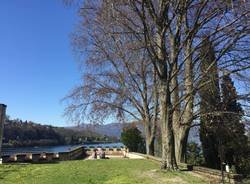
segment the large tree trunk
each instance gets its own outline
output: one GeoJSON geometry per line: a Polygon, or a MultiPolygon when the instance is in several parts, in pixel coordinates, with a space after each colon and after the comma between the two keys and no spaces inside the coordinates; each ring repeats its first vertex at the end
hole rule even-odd
{"type": "Polygon", "coordinates": [[[146,154],[154,156],[154,136],[153,138],[149,139],[151,138],[146,138],[146,154]]]}
{"type": "Polygon", "coordinates": [[[157,74],[154,67],[153,72],[153,104],[154,102],[153,117],[151,119],[152,126],[151,129],[151,139],[149,139],[148,144],[148,152],[147,154],[155,156],[155,143],[156,133],[158,117],[158,102],[159,100],[158,89],[157,74]]]}
{"type": "Polygon", "coordinates": [[[154,147],[155,133],[154,128],[156,127],[150,127],[155,125],[151,125],[151,121],[149,120],[145,120],[144,130],[145,130],[146,150],[146,154],[154,156],[154,147]]]}
{"type": "MultiPolygon", "coordinates": [[[[182,149],[186,147],[184,142],[183,133],[184,133],[183,128],[180,124],[180,119],[181,111],[180,113],[179,91],[179,87],[177,74],[178,70],[177,66],[177,62],[174,62],[173,69],[173,71],[174,75],[172,76],[171,85],[171,91],[172,89],[171,97],[172,103],[174,107],[173,110],[173,118],[172,116],[174,134],[175,146],[175,153],[177,164],[181,162],[183,162],[185,155],[185,150],[182,149]]],[[[173,54],[172,58],[174,58],[176,57],[174,51],[173,54]]]]}
{"type": "Polygon", "coordinates": [[[182,114],[179,113],[175,116],[180,116],[178,117],[174,117],[175,125],[175,141],[176,145],[175,150],[176,155],[177,163],[186,162],[186,151],[188,138],[190,127],[191,123],[192,125],[193,115],[194,92],[193,89],[193,76],[192,55],[192,48],[192,41],[188,40],[185,46],[185,76],[184,85],[185,83],[185,91],[186,95],[183,112],[182,114]],[[181,115],[182,117],[182,121],[180,121],[180,117],[181,115]]]}
{"type": "MultiPolygon", "coordinates": [[[[160,81],[159,86],[160,116],[160,120],[162,140],[162,162],[161,169],[168,170],[177,170],[178,168],[176,163],[175,152],[175,145],[173,127],[173,118],[172,120],[173,112],[171,100],[171,91],[170,87],[171,83],[172,71],[171,61],[167,60],[166,49],[166,37],[165,32],[162,26],[158,24],[156,27],[156,33],[155,42],[157,46],[157,59],[155,63],[156,65],[159,76],[160,81]]],[[[163,3],[160,4],[163,5],[163,3]]]]}
{"type": "Polygon", "coordinates": [[[175,153],[174,138],[172,120],[172,114],[171,110],[172,110],[170,93],[169,92],[169,86],[166,81],[163,81],[163,78],[160,83],[160,119],[162,138],[162,163],[161,168],[163,169],[170,170],[174,170],[178,169],[176,162],[175,153]]]}
{"type": "MultiPolygon", "coordinates": [[[[173,61],[175,61],[173,65],[173,68],[171,84],[171,89],[172,91],[171,96],[173,107],[173,123],[175,143],[175,154],[177,163],[187,162],[186,161],[186,151],[189,131],[193,114],[193,88],[192,84],[193,80],[192,62],[191,47],[191,41],[189,41],[185,46],[185,59],[184,63],[185,69],[185,76],[184,80],[185,88],[185,93],[187,96],[184,101],[184,106],[181,110],[181,105],[179,94],[179,90],[178,77],[177,56],[175,52],[173,50],[172,55],[173,61]]],[[[175,44],[173,40],[172,42],[173,48],[175,48],[174,44],[175,44]]]]}
{"type": "Polygon", "coordinates": [[[155,138],[154,136],[152,140],[151,138],[151,142],[149,144],[149,155],[150,155],[154,156],[155,154],[155,147],[154,149],[155,143],[155,138]]]}
{"type": "Polygon", "coordinates": [[[175,131],[175,149],[176,159],[177,163],[185,163],[187,162],[186,158],[187,144],[188,139],[189,129],[186,125],[185,127],[180,127],[178,131],[179,132],[175,131]]]}
{"type": "Polygon", "coordinates": [[[143,65],[141,68],[141,75],[143,76],[141,81],[143,86],[143,95],[141,95],[141,97],[143,101],[143,112],[145,113],[141,114],[141,115],[144,122],[144,126],[146,143],[146,154],[154,156],[154,143],[156,131],[157,113],[158,107],[157,83],[156,78],[157,77],[156,74],[155,69],[153,69],[153,95],[153,101],[154,107],[153,105],[154,111],[153,109],[152,115],[149,108],[148,91],[148,86],[146,76],[147,75],[146,73],[147,71],[145,67],[147,66],[143,65]]]}

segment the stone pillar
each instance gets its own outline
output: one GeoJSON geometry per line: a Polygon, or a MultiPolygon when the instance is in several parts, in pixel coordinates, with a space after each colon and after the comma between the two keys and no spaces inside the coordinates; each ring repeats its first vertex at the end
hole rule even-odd
{"type": "MultiPolygon", "coordinates": [[[[0,104],[0,159],[1,159],[2,153],[2,147],[3,135],[4,125],[6,114],[6,110],[7,106],[3,104],[0,104]]],[[[0,164],[1,162],[2,160],[0,160],[0,164]]]]}

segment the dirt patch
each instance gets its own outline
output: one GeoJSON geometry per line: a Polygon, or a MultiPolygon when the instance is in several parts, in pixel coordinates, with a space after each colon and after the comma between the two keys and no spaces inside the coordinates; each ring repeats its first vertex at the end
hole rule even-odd
{"type": "Polygon", "coordinates": [[[207,175],[197,172],[191,172],[190,171],[186,172],[186,173],[198,178],[203,179],[201,180],[207,181],[212,184],[216,184],[220,183],[219,180],[219,178],[215,177],[214,177],[207,175]]]}
{"type": "Polygon", "coordinates": [[[158,170],[149,170],[151,171],[147,171],[142,173],[138,173],[138,176],[142,178],[149,178],[154,181],[151,183],[158,184],[171,184],[175,183],[182,184],[189,184],[181,178],[182,177],[176,176],[165,175],[158,170]]]}

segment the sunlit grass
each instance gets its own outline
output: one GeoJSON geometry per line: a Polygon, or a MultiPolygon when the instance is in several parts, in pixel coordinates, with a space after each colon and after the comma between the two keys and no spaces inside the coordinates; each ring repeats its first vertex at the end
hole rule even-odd
{"type": "Polygon", "coordinates": [[[159,169],[159,164],[155,162],[147,160],[129,160],[116,159],[112,160],[99,160],[77,161],[67,161],[56,164],[44,164],[22,165],[0,165],[0,183],[3,184],[138,184],[158,184],[187,183],[198,184],[209,183],[197,178],[186,172],[170,172],[162,173],[159,169]]]}

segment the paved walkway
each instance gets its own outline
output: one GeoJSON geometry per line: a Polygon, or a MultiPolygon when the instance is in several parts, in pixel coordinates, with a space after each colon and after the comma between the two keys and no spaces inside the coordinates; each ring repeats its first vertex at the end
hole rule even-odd
{"type": "Polygon", "coordinates": [[[145,157],[135,154],[131,153],[127,153],[126,156],[130,159],[145,159],[145,157]]]}
{"type": "MultiPolygon", "coordinates": [[[[126,158],[131,159],[145,159],[145,157],[132,153],[127,153],[125,158],[123,155],[106,155],[107,158],[112,159],[122,159],[126,158]]],[[[85,160],[96,160],[91,157],[93,156],[87,156],[89,157],[85,158],[85,160]]],[[[97,156],[97,159],[99,159],[99,156],[97,156]]]]}

